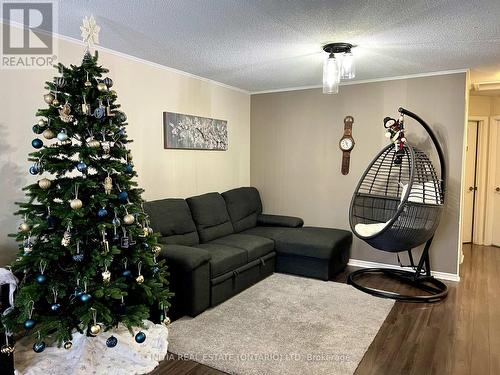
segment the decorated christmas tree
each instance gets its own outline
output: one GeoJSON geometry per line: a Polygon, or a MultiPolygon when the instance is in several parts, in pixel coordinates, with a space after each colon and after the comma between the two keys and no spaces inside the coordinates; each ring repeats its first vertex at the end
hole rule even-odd
{"type": "MultiPolygon", "coordinates": [[[[20,254],[10,267],[20,281],[13,308],[2,319],[6,332],[19,332],[32,337],[34,352],[42,352],[49,338],[67,349],[72,347],[72,336],[76,331],[91,336],[101,335],[122,323],[135,335],[135,341],[140,344],[146,340],[146,334],[140,330],[151,311],[158,311],[165,320],[171,294],[168,289],[166,265],[157,259],[161,250],[142,207],[141,190],[133,179],[137,176],[127,144],[131,142],[126,133],[127,119],[117,103],[117,96],[107,70],[98,64],[98,52],[92,54],[87,50],[80,65],[57,65],[58,76],[46,83],[46,92],[43,98],[47,106],[36,113],[38,119],[33,128],[35,136],[31,143],[35,151],[29,155],[30,162],[29,173],[40,177],[37,182],[24,188],[27,198],[17,213],[23,218],[15,238],[20,244],[20,254]]],[[[105,343],[110,347],[117,345],[117,338],[110,336],[105,343]]]]}

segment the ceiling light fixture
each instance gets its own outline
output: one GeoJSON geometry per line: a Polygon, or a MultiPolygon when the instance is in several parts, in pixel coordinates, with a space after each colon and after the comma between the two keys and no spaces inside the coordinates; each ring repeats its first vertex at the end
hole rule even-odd
{"type": "Polygon", "coordinates": [[[349,43],[331,43],[323,46],[323,50],[327,53],[323,67],[323,94],[337,94],[339,89],[339,84],[341,79],[353,79],[355,76],[355,69],[354,58],[351,50],[356,46],[349,43]]]}

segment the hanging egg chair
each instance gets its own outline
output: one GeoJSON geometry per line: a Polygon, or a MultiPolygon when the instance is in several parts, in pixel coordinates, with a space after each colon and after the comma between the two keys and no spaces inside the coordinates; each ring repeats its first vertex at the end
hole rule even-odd
{"type": "Polygon", "coordinates": [[[401,115],[398,120],[388,118],[384,119],[384,125],[392,142],[377,155],[362,176],[352,197],[349,215],[350,225],[354,234],[377,250],[396,253],[404,251],[408,252],[411,270],[379,268],[366,268],[351,273],[348,278],[348,283],[360,290],[376,296],[411,302],[436,302],[446,297],[448,290],[445,284],[431,276],[429,251],[444,205],[445,179],[446,174],[443,151],[430,127],[417,115],[403,108],[398,108],[401,115]],[[426,153],[408,143],[404,135],[404,114],[412,118],[422,125],[429,135],[437,151],[440,167],[440,178],[426,153]],[[381,274],[409,285],[424,293],[408,295],[371,288],[360,283],[361,277],[369,274],[381,274]],[[422,254],[417,264],[415,264],[412,250],[425,243],[422,254]]]}

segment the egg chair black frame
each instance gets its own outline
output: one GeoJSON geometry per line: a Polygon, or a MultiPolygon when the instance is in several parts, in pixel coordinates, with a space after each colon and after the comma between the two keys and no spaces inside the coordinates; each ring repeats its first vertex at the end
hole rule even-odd
{"type": "Polygon", "coordinates": [[[446,185],[446,168],[443,151],[435,135],[427,123],[417,115],[403,108],[399,108],[402,124],[405,115],[414,119],[426,130],[436,149],[440,166],[440,179],[426,153],[406,142],[398,144],[392,143],[383,149],[375,158],[361,177],[351,201],[349,215],[350,226],[354,234],[375,249],[393,253],[408,252],[411,271],[402,269],[380,268],[365,268],[352,272],[348,277],[348,283],[360,290],[375,296],[410,302],[436,302],[445,298],[448,292],[447,285],[431,275],[429,251],[444,205],[444,197],[446,185]],[[425,293],[404,294],[372,288],[362,284],[360,279],[365,275],[382,275],[408,285],[425,293]],[[416,247],[425,244],[419,260],[415,263],[412,251],[416,247]]]}

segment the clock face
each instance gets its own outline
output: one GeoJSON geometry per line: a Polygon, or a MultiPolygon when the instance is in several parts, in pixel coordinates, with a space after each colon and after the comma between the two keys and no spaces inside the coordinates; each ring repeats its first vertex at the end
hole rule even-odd
{"type": "Polygon", "coordinates": [[[342,138],[340,142],[340,148],[344,151],[348,151],[353,148],[353,140],[350,138],[342,138]]]}

